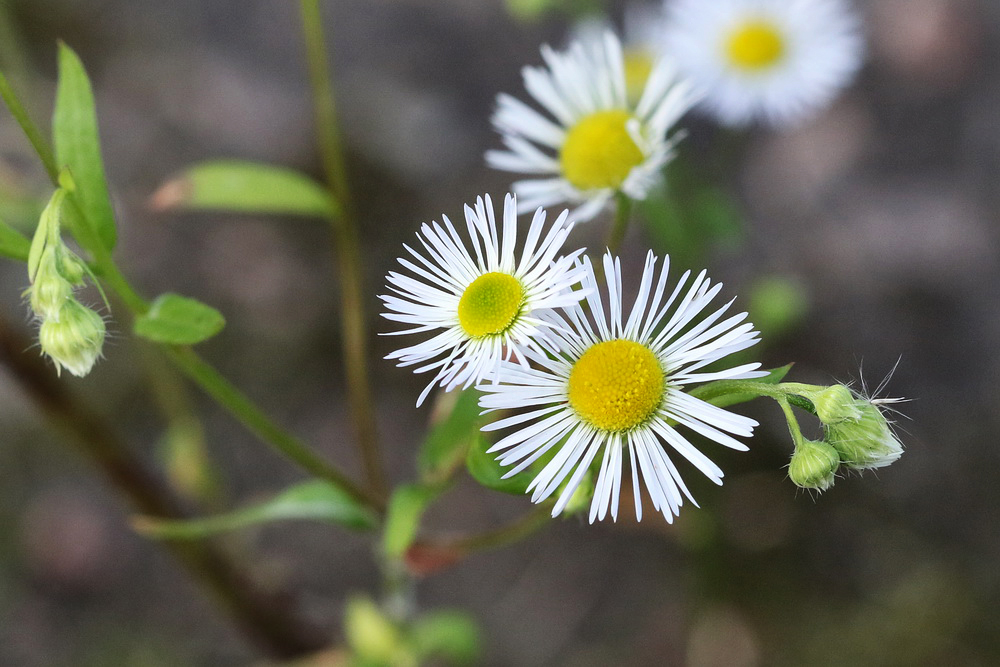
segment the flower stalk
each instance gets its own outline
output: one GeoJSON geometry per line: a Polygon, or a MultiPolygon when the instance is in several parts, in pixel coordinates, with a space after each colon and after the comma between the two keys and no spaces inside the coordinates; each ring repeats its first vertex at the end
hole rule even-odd
{"type": "Polygon", "coordinates": [[[360,249],[355,210],[348,182],[342,143],[340,138],[334,91],[329,65],[329,55],[325,41],[319,0],[301,0],[300,4],[317,136],[324,170],[328,186],[339,210],[339,214],[328,219],[333,232],[335,253],[339,261],[343,352],[350,409],[368,487],[379,497],[387,495],[387,484],[381,458],[368,365],[360,249]]]}

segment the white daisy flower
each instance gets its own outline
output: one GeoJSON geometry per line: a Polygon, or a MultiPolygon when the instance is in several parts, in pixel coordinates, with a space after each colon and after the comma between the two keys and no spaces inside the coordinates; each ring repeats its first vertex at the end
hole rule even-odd
{"type": "Polygon", "coordinates": [[[487,425],[484,430],[519,427],[492,447],[502,465],[517,464],[506,475],[518,474],[556,446],[556,453],[531,482],[532,502],[542,502],[562,486],[552,514],[557,516],[566,506],[599,453],[600,466],[590,510],[590,521],[617,516],[624,458],[630,459],[637,517],[641,519],[640,473],[654,506],[671,523],[685,497],[694,502],[664,444],[682,456],[718,485],[722,483],[723,471],[684,437],[677,427],[681,425],[726,447],[745,451],[747,447],[732,436],[751,437],[755,421],[720,408],[684,393],[689,384],[714,380],[762,377],[758,362],[723,370],[705,371],[707,365],[756,344],[758,334],[742,312],[723,319],[732,301],[708,314],[703,313],[722,287],[711,284],[703,271],[688,286],[689,272],[685,273],[668,297],[664,298],[669,262],[666,258],[657,278],[655,256],[648,254],[638,295],[625,321],[620,262],[608,253],[603,257],[609,300],[606,314],[591,264],[585,258],[588,317],[580,305],[565,310],[565,317],[549,312],[553,335],[560,349],[547,355],[529,351],[530,368],[504,364],[501,369],[502,384],[481,386],[481,405],[486,411],[516,409],[522,412],[487,425]]]}
{"type": "MultiPolygon", "coordinates": [[[[638,104],[640,100],[658,57],[663,51],[663,36],[666,29],[665,14],[661,6],[629,5],[624,9],[622,38],[626,96],[630,105],[638,104]]],[[[573,26],[570,32],[571,39],[585,43],[600,45],[605,33],[613,30],[611,23],[606,19],[593,16],[589,16],[573,26]]]]}
{"type": "Polygon", "coordinates": [[[524,67],[523,74],[526,89],[550,115],[551,119],[508,94],[500,94],[492,121],[508,150],[489,150],[485,159],[492,168],[539,175],[513,184],[513,190],[520,196],[520,211],[567,202],[579,206],[573,213],[574,220],[586,221],[598,214],[619,190],[632,199],[643,199],[659,178],[662,167],[671,159],[677,135],[668,140],[668,131],[696,100],[690,85],[678,79],[675,64],[666,58],[657,59],[637,105],[628,101],[622,47],[617,37],[607,31],[599,41],[575,42],[565,53],[543,46],[541,51],[547,67],[524,67]]]}
{"type": "Polygon", "coordinates": [[[523,364],[525,348],[539,349],[538,340],[546,341],[551,324],[537,317],[536,310],[575,306],[584,293],[568,289],[581,281],[583,272],[576,261],[583,249],[564,257],[556,258],[573,226],[565,210],[542,236],[547,213],[539,207],[535,212],[519,257],[514,254],[517,237],[516,196],[508,194],[504,202],[503,223],[500,237],[490,196],[477,198],[475,209],[465,205],[465,218],[473,250],[471,254],[446,215],[443,223],[423,224],[417,236],[426,254],[403,245],[416,262],[403,257],[398,260],[414,277],[391,271],[387,277],[388,287],[396,294],[380,296],[389,312],[382,317],[415,326],[389,335],[434,332],[432,338],[389,354],[386,359],[399,359],[399,366],[423,365],[414,372],[437,371],[416,402],[419,407],[435,384],[446,388],[465,387],[489,377],[503,360],[516,359],[523,364]]]}
{"type": "Polygon", "coordinates": [[[830,103],[833,97],[853,79],[861,64],[864,47],[858,17],[844,0],[674,0],[668,5],[669,17],[666,45],[685,74],[707,93],[703,103],[723,124],[734,126],[744,125],[757,120],[776,126],[794,123],[830,103]]]}

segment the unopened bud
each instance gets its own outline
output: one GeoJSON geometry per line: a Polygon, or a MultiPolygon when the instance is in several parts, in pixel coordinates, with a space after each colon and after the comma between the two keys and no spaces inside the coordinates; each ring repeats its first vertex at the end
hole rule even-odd
{"type": "Polygon", "coordinates": [[[855,421],[861,418],[861,413],[857,406],[857,399],[853,392],[845,385],[839,384],[825,387],[801,385],[806,388],[794,392],[808,399],[814,406],[817,416],[823,424],[831,424],[843,421],[855,421]]]}
{"type": "Polygon", "coordinates": [[[82,377],[88,374],[96,361],[101,355],[105,334],[105,324],[100,315],[73,299],[68,299],[58,313],[58,318],[45,319],[40,327],[39,338],[42,351],[51,358],[56,365],[57,371],[64,367],[77,377],[82,377]]]}
{"type": "Polygon", "coordinates": [[[33,312],[43,320],[57,320],[61,309],[73,296],[73,285],[58,273],[55,252],[47,251],[43,254],[34,282],[28,291],[30,295],[30,305],[33,312]]]}
{"type": "Polygon", "coordinates": [[[835,480],[835,474],[839,467],[840,459],[837,450],[827,443],[807,440],[803,440],[797,445],[789,466],[789,477],[798,487],[823,491],[831,487],[835,480]]]}
{"type": "Polygon", "coordinates": [[[884,467],[892,463],[902,455],[902,445],[893,433],[887,421],[875,403],[865,399],[856,399],[855,404],[860,416],[857,420],[843,421],[826,425],[826,442],[836,449],[842,462],[849,467],[855,469],[867,469],[884,467]]]}

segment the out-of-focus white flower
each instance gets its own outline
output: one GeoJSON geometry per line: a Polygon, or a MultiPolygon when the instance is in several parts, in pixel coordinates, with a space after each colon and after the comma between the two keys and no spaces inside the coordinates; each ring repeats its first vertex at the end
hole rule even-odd
{"type": "Polygon", "coordinates": [[[861,64],[864,49],[859,20],[846,0],[672,0],[667,3],[668,17],[665,46],[676,58],[681,69],[706,95],[702,104],[724,124],[737,126],[759,121],[776,126],[793,124],[828,104],[836,94],[852,80],[861,64]]]}

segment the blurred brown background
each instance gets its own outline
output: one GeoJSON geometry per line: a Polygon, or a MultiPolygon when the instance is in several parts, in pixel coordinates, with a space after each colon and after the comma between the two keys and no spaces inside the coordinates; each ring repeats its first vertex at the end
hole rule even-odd
{"type": "MultiPolygon", "coordinates": [[[[900,361],[885,393],[909,398],[900,427],[907,454],[879,475],[849,476],[817,500],[795,489],[782,471],[791,450],[775,407],[762,401],[741,408],[765,424],[748,454],[711,449],[728,478],[718,489],[684,470],[703,509],[687,508],[673,528],[656,519],[592,526],[570,519],[507,551],[482,555],[419,584],[420,605],[466,607],[483,623],[486,665],[987,665],[1000,663],[1000,487],[997,483],[1000,392],[1000,257],[997,178],[1000,165],[1000,4],[992,0],[873,0],[864,4],[870,51],[861,79],[827,113],[790,133],[756,132],[731,177],[749,226],[745,246],[713,254],[711,272],[739,295],[761,274],[791,277],[810,295],[810,309],[800,324],[760,351],[769,367],[797,360],[793,380],[824,382],[860,377],[875,386],[900,361]]],[[[78,50],[94,80],[108,177],[120,224],[119,263],[149,297],[169,289],[199,298],[223,310],[230,326],[201,351],[281,422],[352,471],[360,469],[345,424],[333,266],[325,226],[306,220],[153,213],[146,202],[158,185],[192,162],[215,157],[258,159],[318,173],[296,3],[261,0],[8,0],[0,56],[38,120],[51,113],[57,38],[78,50]]],[[[0,370],[0,665],[240,665],[259,660],[255,650],[157,545],[138,538],[127,526],[128,509],[42,419],[9,377],[0,370]]],[[[513,19],[499,0],[346,0],[326,3],[338,95],[363,222],[368,314],[372,332],[387,328],[377,317],[382,278],[420,221],[461,215],[461,205],[484,191],[502,197],[509,176],[485,170],[481,153],[498,143],[487,122],[498,90],[523,96],[519,68],[537,61],[540,42],[561,43],[568,22],[555,17],[530,25],[513,19]]],[[[256,552],[259,572],[300,592],[309,613],[337,639],[344,595],[379,585],[370,540],[321,525],[294,524],[249,532],[241,538],[256,552]]],[[[163,424],[145,388],[134,345],[120,326],[89,378],[62,380],[147,459],[154,461],[163,424]]],[[[232,506],[281,488],[300,476],[194,391],[232,506]]],[[[380,360],[393,341],[378,339],[374,359],[381,429],[393,481],[413,478],[413,454],[429,412],[412,407],[421,379],[380,360]]],[[[31,217],[32,199],[48,197],[45,178],[7,111],[0,113],[0,171],[9,221],[31,217]]],[[[458,530],[497,525],[527,510],[527,500],[488,493],[465,481],[426,519],[429,529],[458,530]]],[[[24,266],[1,262],[2,316],[28,335],[24,266]]],[[[634,226],[624,252],[635,272],[650,241],[634,226]]],[[[599,246],[604,222],[577,231],[579,242],[599,246]]],[[[695,121],[690,146],[709,129],[695,121]]]]}

